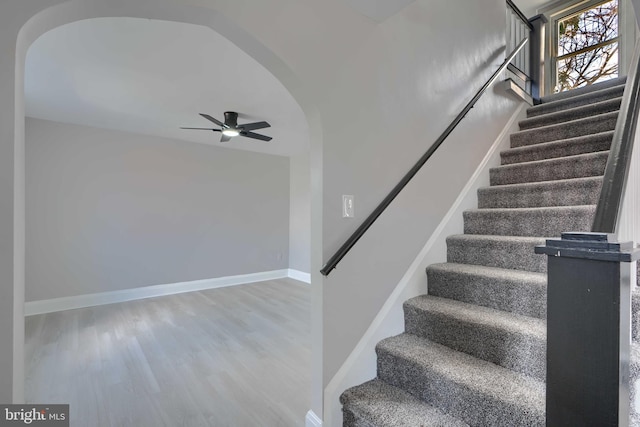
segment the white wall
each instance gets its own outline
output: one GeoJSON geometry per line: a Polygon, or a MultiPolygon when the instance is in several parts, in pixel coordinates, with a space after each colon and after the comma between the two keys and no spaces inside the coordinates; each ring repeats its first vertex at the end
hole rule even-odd
{"type": "MultiPolygon", "coordinates": [[[[329,257],[425,151],[504,59],[505,27],[505,3],[501,0],[474,2],[439,1],[417,1],[376,27],[343,67],[326,102],[334,107],[325,112],[324,121],[333,125],[324,128],[323,178],[324,194],[324,259],[329,257]],[[341,219],[341,194],[354,194],[356,201],[356,219],[341,219]]],[[[515,109],[517,102],[491,89],[481,100],[424,168],[324,282],[324,379],[326,385],[341,366],[447,211],[515,109]]]]}
{"type": "Polygon", "coordinates": [[[310,205],[311,201],[310,188],[310,172],[309,153],[301,153],[290,158],[290,218],[289,241],[289,268],[306,273],[310,273],[310,226],[311,218],[310,205]]]}
{"type": "Polygon", "coordinates": [[[26,231],[26,301],[33,301],[164,284],[284,269],[288,268],[289,224],[289,158],[216,147],[207,145],[28,118],[26,124],[26,231]]]}

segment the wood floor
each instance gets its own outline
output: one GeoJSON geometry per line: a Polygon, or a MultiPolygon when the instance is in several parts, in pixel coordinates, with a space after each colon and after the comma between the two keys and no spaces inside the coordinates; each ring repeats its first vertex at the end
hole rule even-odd
{"type": "Polygon", "coordinates": [[[26,395],[28,403],[70,403],[71,426],[173,427],[194,426],[270,427],[303,426],[305,414],[310,405],[310,286],[288,279],[258,283],[26,317],[26,395]]]}

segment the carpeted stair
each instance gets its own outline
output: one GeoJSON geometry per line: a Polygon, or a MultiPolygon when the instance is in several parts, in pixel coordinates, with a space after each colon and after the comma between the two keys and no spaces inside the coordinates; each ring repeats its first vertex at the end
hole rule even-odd
{"type": "MultiPolygon", "coordinates": [[[[404,302],[405,333],[381,341],[376,348],[378,364],[376,379],[347,390],[341,396],[345,427],[404,426],[543,426],[545,422],[546,300],[546,256],[534,255],[534,246],[544,244],[547,237],[558,237],[562,231],[589,231],[592,222],[624,87],[624,78],[544,98],[540,104],[528,109],[528,118],[520,122],[521,131],[511,134],[511,148],[501,153],[502,165],[490,170],[490,187],[478,190],[478,209],[464,212],[464,234],[447,237],[447,262],[427,267],[429,293],[404,302]]],[[[634,293],[634,340],[640,336],[640,293],[634,293]]],[[[633,352],[639,356],[632,364],[633,375],[640,378],[640,345],[633,344],[633,352]]]]}

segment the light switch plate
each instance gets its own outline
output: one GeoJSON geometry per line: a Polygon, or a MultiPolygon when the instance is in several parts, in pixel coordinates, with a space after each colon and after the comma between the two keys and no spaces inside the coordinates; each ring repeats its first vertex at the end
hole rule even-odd
{"type": "Polygon", "coordinates": [[[343,218],[353,218],[354,216],[354,196],[352,195],[343,195],[342,198],[343,203],[342,204],[342,214],[343,218]]]}

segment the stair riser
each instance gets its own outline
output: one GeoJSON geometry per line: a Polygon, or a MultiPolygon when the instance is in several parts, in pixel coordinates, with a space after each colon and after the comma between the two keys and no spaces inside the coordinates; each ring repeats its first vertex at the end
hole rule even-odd
{"type": "Polygon", "coordinates": [[[595,205],[585,207],[579,207],[520,210],[496,210],[492,209],[479,211],[464,211],[464,233],[471,234],[513,236],[542,236],[547,237],[560,236],[562,232],[573,231],[590,231],[595,213],[595,205]]]}
{"type": "Polygon", "coordinates": [[[523,315],[539,318],[546,319],[546,281],[534,280],[530,281],[504,278],[497,278],[466,274],[453,271],[442,271],[435,267],[427,267],[428,293],[432,295],[523,315]]]}
{"type": "Polygon", "coordinates": [[[536,337],[504,330],[481,324],[466,322],[446,315],[442,313],[421,310],[408,304],[404,304],[406,332],[425,338],[453,349],[539,379],[545,380],[546,341],[536,337]]]}
{"type": "Polygon", "coordinates": [[[560,181],[552,185],[546,182],[538,185],[530,185],[514,187],[506,187],[498,186],[478,189],[478,205],[479,209],[498,208],[524,208],[581,205],[597,204],[602,185],[602,178],[585,180],[578,180],[568,182],[560,181]]]}
{"type": "Polygon", "coordinates": [[[610,149],[613,132],[606,132],[598,134],[546,143],[537,144],[508,150],[501,152],[501,164],[505,165],[550,159],[596,152],[606,151],[610,149]]]}
{"type": "Polygon", "coordinates": [[[365,383],[346,390],[340,397],[340,401],[343,405],[343,427],[352,427],[413,426],[436,427],[469,427],[467,424],[451,416],[445,414],[440,410],[424,403],[408,393],[390,385],[379,379],[374,379],[365,383]]]}
{"type": "Polygon", "coordinates": [[[352,412],[348,406],[343,406],[343,422],[342,427],[371,427],[371,424],[365,419],[361,417],[357,416],[352,412]]]}
{"type": "Polygon", "coordinates": [[[534,129],[539,127],[562,123],[573,120],[589,117],[594,115],[607,113],[620,110],[621,98],[616,98],[602,102],[590,104],[576,108],[561,111],[526,119],[519,122],[520,130],[534,129]]]}
{"type": "Polygon", "coordinates": [[[546,256],[534,254],[534,246],[544,244],[544,238],[534,244],[522,242],[467,241],[460,239],[447,239],[447,262],[486,266],[536,272],[546,273],[547,263],[546,256]]]}
{"type": "Polygon", "coordinates": [[[604,174],[609,151],[598,153],[594,153],[557,159],[498,167],[490,169],[490,183],[492,186],[499,185],[516,184],[530,182],[538,182],[578,178],[596,176],[600,176],[604,174]]]}
{"type": "Polygon", "coordinates": [[[374,427],[367,418],[359,414],[354,413],[346,404],[343,408],[343,420],[342,427],[374,427]]]}
{"type": "Polygon", "coordinates": [[[510,135],[511,148],[526,146],[541,143],[571,138],[614,130],[617,118],[617,112],[613,112],[557,125],[518,132],[510,135]]]}
{"type": "Polygon", "coordinates": [[[472,425],[479,426],[505,427],[522,426],[545,426],[545,416],[543,407],[539,412],[526,411],[508,402],[501,401],[473,391],[451,380],[444,374],[416,364],[385,351],[378,349],[378,376],[383,380],[410,393],[419,398],[472,425]]]}

